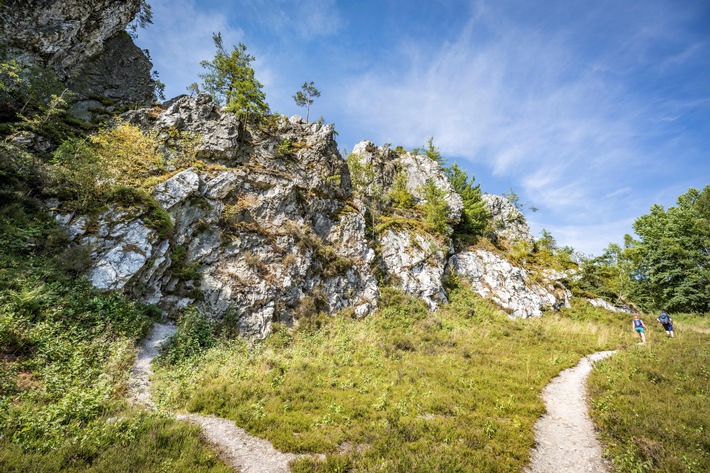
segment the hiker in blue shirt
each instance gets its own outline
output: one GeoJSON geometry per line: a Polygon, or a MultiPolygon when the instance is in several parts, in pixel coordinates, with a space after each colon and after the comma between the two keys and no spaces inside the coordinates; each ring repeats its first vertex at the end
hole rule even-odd
{"type": "Polygon", "coordinates": [[[644,344],[646,343],[645,332],[647,329],[643,321],[639,318],[638,314],[634,314],[632,324],[633,329],[638,333],[641,339],[641,343],[644,344]]]}
{"type": "Polygon", "coordinates": [[[674,331],[672,323],[672,318],[664,311],[662,311],[658,318],[657,317],[658,322],[662,324],[666,332],[668,338],[674,338],[674,331]]]}

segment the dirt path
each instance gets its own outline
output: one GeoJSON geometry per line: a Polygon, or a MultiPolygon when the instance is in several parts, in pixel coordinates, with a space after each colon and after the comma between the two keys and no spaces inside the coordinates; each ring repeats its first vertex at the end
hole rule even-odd
{"type": "Polygon", "coordinates": [[[533,450],[531,464],[525,471],[529,473],[602,473],[610,471],[602,458],[602,449],[596,437],[593,425],[587,413],[585,381],[592,369],[593,363],[612,355],[612,351],[596,352],[584,358],[574,367],[563,371],[543,390],[543,397],[548,411],[535,425],[536,446],[533,450]]]}
{"type": "Polygon", "coordinates": [[[221,418],[190,413],[188,414],[176,414],[177,419],[187,421],[201,426],[206,438],[219,449],[225,462],[233,466],[237,471],[245,473],[286,473],[290,471],[287,463],[299,457],[299,455],[279,452],[267,441],[250,435],[242,429],[236,426],[234,422],[221,418]]]}
{"type": "Polygon", "coordinates": [[[162,344],[175,333],[176,329],[175,325],[169,324],[155,323],[149,335],[142,343],[131,371],[131,375],[129,381],[129,399],[135,404],[141,405],[148,408],[154,409],[155,407],[150,394],[150,378],[152,374],[151,366],[154,358],[156,357],[162,344]]]}
{"type": "MultiPolygon", "coordinates": [[[[202,427],[205,438],[219,450],[225,462],[234,467],[236,471],[244,473],[285,473],[289,471],[288,463],[301,455],[278,452],[268,441],[254,437],[227,419],[191,413],[175,415],[177,419],[193,423],[202,427]]],[[[174,325],[156,323],[148,337],[143,341],[132,369],[129,384],[129,398],[132,402],[152,409],[156,408],[150,396],[150,377],[152,373],[151,365],[161,346],[177,330],[174,325]]]]}

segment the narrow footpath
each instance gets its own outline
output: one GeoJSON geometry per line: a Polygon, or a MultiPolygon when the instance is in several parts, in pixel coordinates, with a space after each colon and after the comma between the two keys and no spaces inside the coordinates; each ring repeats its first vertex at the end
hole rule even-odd
{"type": "MultiPolygon", "coordinates": [[[[288,463],[300,455],[279,452],[267,441],[252,436],[229,420],[221,418],[191,413],[178,413],[175,418],[198,425],[202,428],[205,438],[219,450],[224,461],[242,473],[289,473],[288,463]]],[[[150,394],[150,378],[152,374],[151,366],[162,344],[177,331],[175,325],[156,323],[150,334],[142,343],[132,369],[129,384],[129,398],[133,403],[151,409],[156,408],[150,394]]]]}
{"type": "Polygon", "coordinates": [[[593,367],[593,363],[612,355],[613,351],[596,352],[584,358],[574,367],[563,371],[542,391],[547,411],[535,424],[536,447],[532,451],[531,465],[524,471],[528,473],[605,473],[611,471],[602,457],[602,448],[596,437],[593,425],[587,411],[585,382],[593,367]]]}

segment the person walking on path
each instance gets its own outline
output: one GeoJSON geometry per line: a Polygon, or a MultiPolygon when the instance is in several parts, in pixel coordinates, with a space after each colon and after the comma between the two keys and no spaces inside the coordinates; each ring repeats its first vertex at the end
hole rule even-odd
{"type": "Polygon", "coordinates": [[[644,323],[639,317],[638,314],[634,314],[632,324],[633,329],[638,333],[641,339],[641,343],[644,344],[646,343],[645,332],[647,328],[644,323]]]}
{"type": "Polygon", "coordinates": [[[666,332],[668,338],[674,338],[674,331],[672,322],[672,318],[664,311],[662,311],[658,318],[657,317],[658,322],[662,324],[666,332]]]}

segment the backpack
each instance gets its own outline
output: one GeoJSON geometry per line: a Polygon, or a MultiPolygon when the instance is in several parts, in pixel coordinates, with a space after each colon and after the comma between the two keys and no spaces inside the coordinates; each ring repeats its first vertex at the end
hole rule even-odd
{"type": "Polygon", "coordinates": [[[663,313],[659,316],[659,320],[662,324],[666,324],[670,323],[670,318],[668,314],[663,313]]]}

